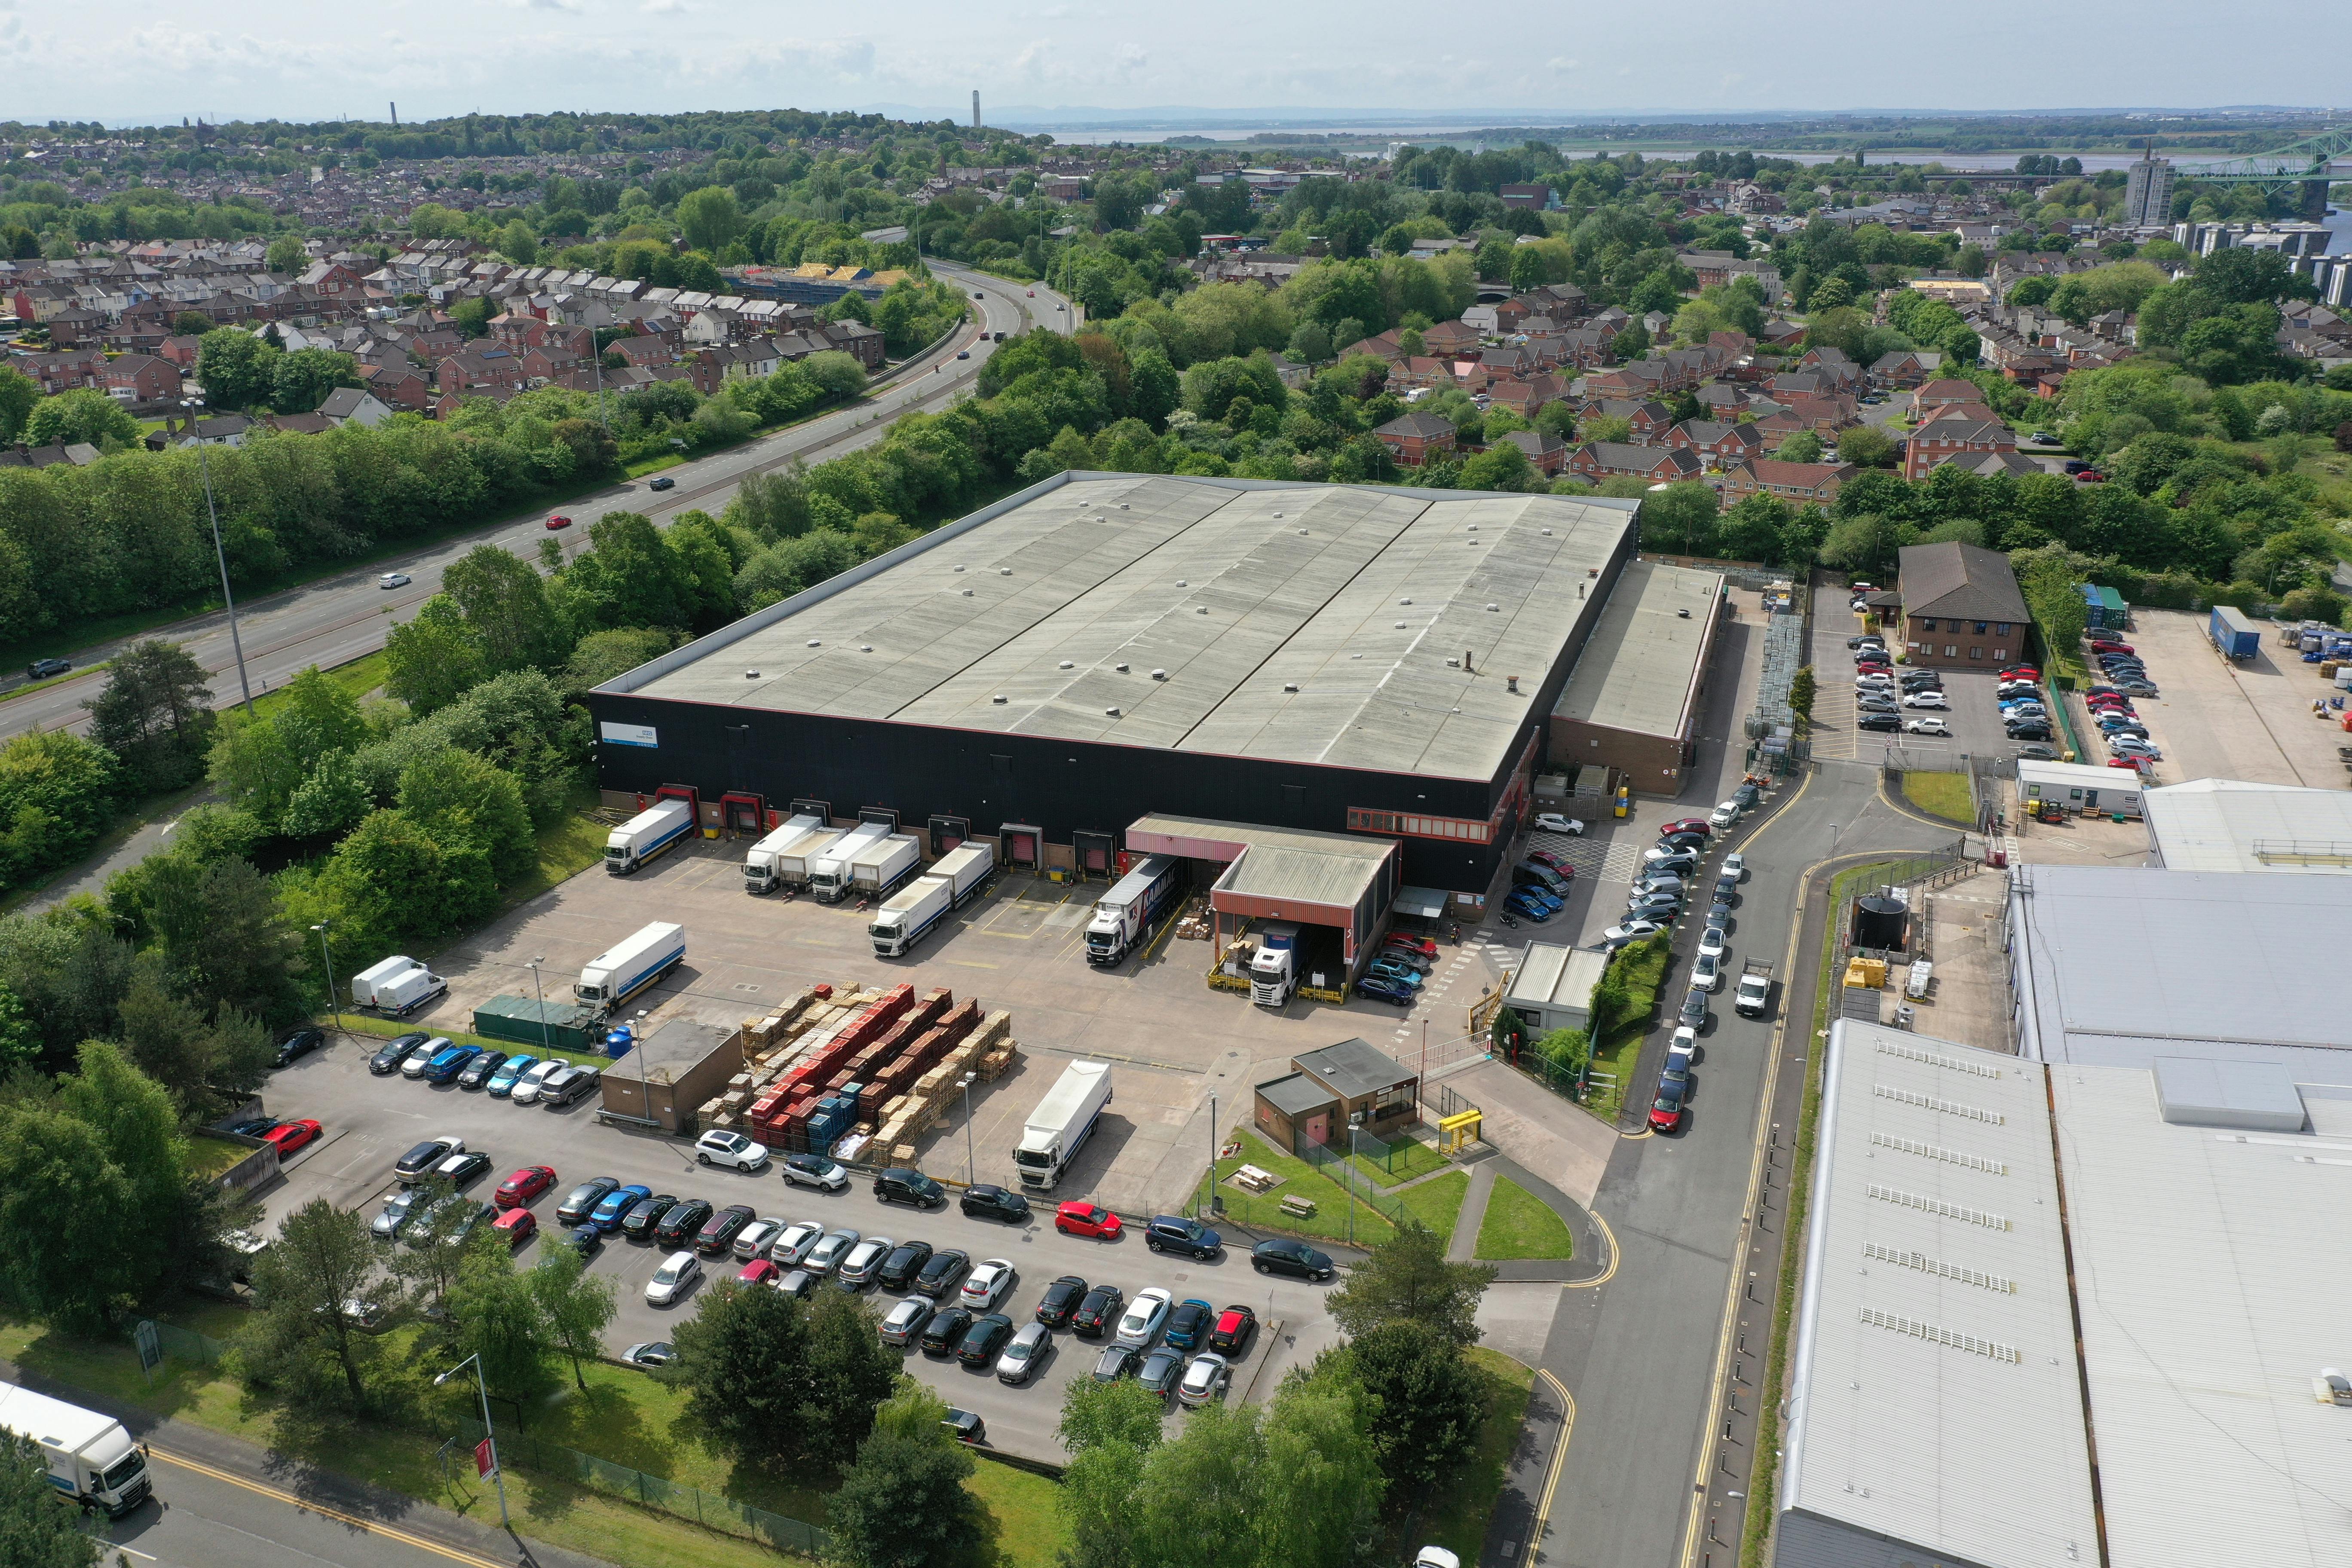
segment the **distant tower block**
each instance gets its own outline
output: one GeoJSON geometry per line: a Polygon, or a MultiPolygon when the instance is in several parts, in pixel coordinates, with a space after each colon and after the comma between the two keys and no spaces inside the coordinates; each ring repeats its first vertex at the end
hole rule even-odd
{"type": "Polygon", "coordinates": [[[974,89],[972,93],[971,123],[975,131],[982,128],[982,116],[979,89],[974,89]]]}

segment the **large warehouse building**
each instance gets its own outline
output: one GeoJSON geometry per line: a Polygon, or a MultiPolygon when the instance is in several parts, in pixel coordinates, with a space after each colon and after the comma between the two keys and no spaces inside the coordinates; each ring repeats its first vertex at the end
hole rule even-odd
{"type": "Polygon", "coordinates": [[[932,842],[992,837],[1010,864],[1109,872],[1131,823],[1155,810],[1269,827],[1375,835],[1402,846],[1401,883],[1483,896],[1526,806],[1550,710],[1635,546],[1632,500],[1067,472],[621,676],[593,692],[602,785],[615,805],[674,785],[696,791],[710,823],[755,827],[795,805],[821,805],[835,820],[883,812],[932,842]]]}
{"type": "Polygon", "coordinates": [[[1724,606],[1724,577],[1719,574],[1638,561],[1628,565],[1610,599],[1594,640],[1595,657],[1578,661],[1551,714],[1550,753],[1553,767],[1602,765],[1636,793],[1670,798],[1681,793],[1686,769],[1696,756],[1696,732],[1715,637],[1724,606]]]}

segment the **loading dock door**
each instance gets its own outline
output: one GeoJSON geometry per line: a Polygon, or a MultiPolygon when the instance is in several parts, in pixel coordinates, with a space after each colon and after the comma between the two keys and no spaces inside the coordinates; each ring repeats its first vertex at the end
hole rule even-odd
{"type": "Polygon", "coordinates": [[[1040,863],[1043,829],[1032,825],[1005,824],[1000,831],[1004,860],[1010,866],[1023,866],[1034,869],[1040,863]]]}
{"type": "Polygon", "coordinates": [[[1116,857],[1116,836],[1108,833],[1087,831],[1074,833],[1074,847],[1078,869],[1082,875],[1111,877],[1116,857]]]}
{"type": "Polygon", "coordinates": [[[953,816],[935,815],[929,817],[928,826],[932,838],[934,854],[943,856],[971,837],[969,819],[953,816]]]}

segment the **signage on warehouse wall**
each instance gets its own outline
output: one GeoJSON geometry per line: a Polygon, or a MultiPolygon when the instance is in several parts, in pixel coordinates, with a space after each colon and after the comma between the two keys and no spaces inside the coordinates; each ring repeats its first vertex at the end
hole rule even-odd
{"type": "Polygon", "coordinates": [[[656,729],[653,726],[608,722],[600,722],[600,738],[606,743],[657,750],[658,743],[656,729]]]}

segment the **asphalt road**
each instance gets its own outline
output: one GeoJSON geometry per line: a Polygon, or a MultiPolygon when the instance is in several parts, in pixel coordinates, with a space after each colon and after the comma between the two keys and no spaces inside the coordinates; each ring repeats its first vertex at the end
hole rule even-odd
{"type": "MultiPolygon", "coordinates": [[[[985,335],[1018,333],[1035,324],[1069,331],[1075,311],[1055,293],[936,263],[940,273],[982,296],[981,317],[936,350],[890,374],[865,401],[753,442],[663,471],[676,488],[657,493],[647,488],[651,476],[574,499],[559,509],[578,520],[572,529],[554,534],[570,550],[583,548],[587,522],[609,510],[641,510],[663,525],[686,510],[720,510],[746,473],[773,469],[799,458],[817,462],[872,444],[902,412],[939,408],[971,390],[993,345],[985,335]]],[[[497,542],[536,563],[545,514],[532,515],[380,560],[239,606],[237,634],[255,695],[280,684],[311,664],[331,668],[381,648],[390,625],[409,618],[440,586],[445,568],[478,544],[497,542]],[[409,574],[412,584],[385,592],[377,579],[393,572],[409,574]]],[[[92,672],[0,704],[0,736],[85,724],[84,705],[101,689],[103,672],[92,672]]],[[[227,616],[200,616],[142,635],[181,643],[212,672],[216,706],[233,706],[240,691],[227,616]]],[[[101,662],[123,645],[118,642],[65,650],[78,666],[101,662]]],[[[20,674],[0,682],[0,694],[25,683],[20,674]]]]}

